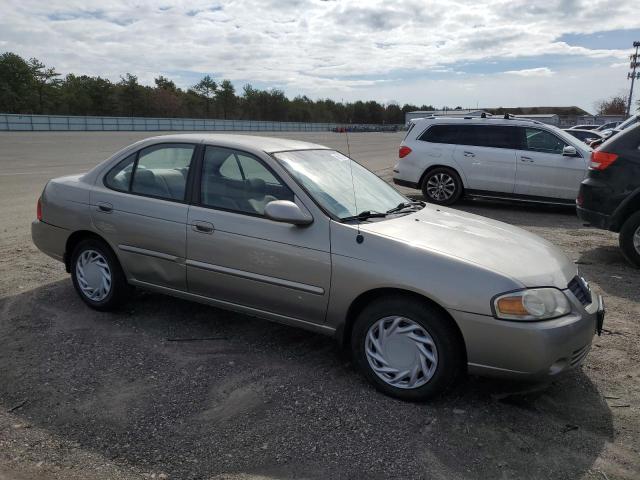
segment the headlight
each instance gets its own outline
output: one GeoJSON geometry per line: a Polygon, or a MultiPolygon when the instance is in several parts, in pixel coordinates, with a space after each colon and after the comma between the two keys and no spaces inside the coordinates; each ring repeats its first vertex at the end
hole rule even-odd
{"type": "Polygon", "coordinates": [[[535,289],[530,289],[504,294],[494,298],[493,303],[493,309],[497,318],[511,320],[519,320],[532,321],[549,319],[559,317],[570,313],[571,309],[569,302],[567,298],[562,291],[554,288],[539,288],[535,289]]]}

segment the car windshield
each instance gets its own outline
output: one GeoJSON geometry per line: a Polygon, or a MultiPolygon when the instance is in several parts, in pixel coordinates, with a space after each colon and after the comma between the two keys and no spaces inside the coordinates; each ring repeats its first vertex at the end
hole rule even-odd
{"type": "Polygon", "coordinates": [[[384,213],[410,201],[377,176],[346,156],[336,151],[330,150],[302,150],[276,153],[275,156],[295,179],[305,188],[324,209],[340,219],[345,219],[366,212],[373,212],[384,213]]]}

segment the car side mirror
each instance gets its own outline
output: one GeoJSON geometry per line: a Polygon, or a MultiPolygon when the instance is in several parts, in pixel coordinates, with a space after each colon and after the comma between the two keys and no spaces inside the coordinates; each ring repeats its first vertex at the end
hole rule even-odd
{"type": "Polygon", "coordinates": [[[563,149],[562,155],[565,156],[577,156],[577,151],[575,147],[571,146],[565,146],[563,149]]]}
{"type": "Polygon", "coordinates": [[[309,213],[304,211],[294,202],[286,200],[275,200],[268,203],[265,207],[264,212],[266,217],[275,221],[301,226],[308,225],[313,222],[313,218],[309,213]]]}

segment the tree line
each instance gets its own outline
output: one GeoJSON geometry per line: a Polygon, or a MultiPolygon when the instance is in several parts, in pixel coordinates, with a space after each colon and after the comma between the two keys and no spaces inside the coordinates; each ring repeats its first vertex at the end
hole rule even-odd
{"type": "Polygon", "coordinates": [[[116,82],[97,76],[80,75],[71,73],[64,76],[34,57],[27,60],[11,52],[0,54],[0,113],[105,116],[165,117],[240,119],[280,121],[385,124],[404,124],[404,114],[409,111],[435,109],[430,105],[419,106],[406,104],[402,107],[395,103],[381,104],[375,101],[336,102],[330,99],[313,100],[303,95],[290,99],[286,97],[283,91],[275,88],[262,90],[247,83],[239,94],[230,80],[224,79],[217,81],[208,74],[190,88],[180,88],[171,80],[161,75],[155,78],[153,86],[142,85],[135,74],[126,73],[116,82]]]}

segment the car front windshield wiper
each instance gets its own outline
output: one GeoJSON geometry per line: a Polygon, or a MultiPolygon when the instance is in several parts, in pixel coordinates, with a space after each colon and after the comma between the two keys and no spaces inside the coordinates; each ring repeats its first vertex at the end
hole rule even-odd
{"type": "Polygon", "coordinates": [[[386,214],[391,214],[400,212],[403,210],[414,207],[423,207],[426,205],[425,202],[421,201],[412,201],[410,202],[405,202],[401,203],[397,206],[389,210],[387,210],[386,214]]]}
{"type": "Polygon", "coordinates": [[[387,213],[372,211],[366,210],[368,211],[363,211],[356,215],[342,218],[340,220],[344,222],[347,221],[358,220],[363,221],[372,218],[382,218],[387,216],[387,213]]]}

